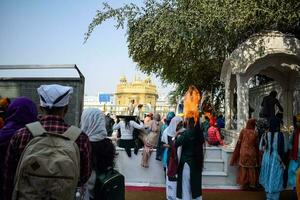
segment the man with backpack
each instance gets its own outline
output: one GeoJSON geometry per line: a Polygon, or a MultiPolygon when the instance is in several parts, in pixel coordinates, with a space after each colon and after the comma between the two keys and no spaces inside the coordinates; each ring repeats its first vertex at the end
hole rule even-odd
{"type": "Polygon", "coordinates": [[[5,163],[4,200],[41,199],[74,200],[76,188],[86,183],[91,173],[91,168],[90,164],[91,156],[91,149],[88,137],[76,127],[66,124],[63,119],[67,112],[70,95],[72,94],[74,88],[55,84],[53,85],[42,85],[37,89],[40,99],[40,105],[43,115],[38,122],[27,124],[25,128],[18,130],[11,140],[8,149],[5,163]]]}

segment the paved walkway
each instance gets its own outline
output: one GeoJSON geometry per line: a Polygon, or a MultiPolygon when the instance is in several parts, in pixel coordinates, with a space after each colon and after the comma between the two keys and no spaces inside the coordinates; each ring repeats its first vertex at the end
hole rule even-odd
{"type": "MultiPolygon", "coordinates": [[[[205,190],[204,189],[203,200],[265,200],[265,196],[264,192],[249,192],[233,190],[205,190]]],[[[165,193],[166,192],[157,190],[158,191],[142,191],[133,190],[129,191],[126,191],[126,200],[165,200],[165,193]]],[[[292,192],[290,191],[283,191],[281,195],[281,199],[279,200],[292,200],[292,192]]]]}

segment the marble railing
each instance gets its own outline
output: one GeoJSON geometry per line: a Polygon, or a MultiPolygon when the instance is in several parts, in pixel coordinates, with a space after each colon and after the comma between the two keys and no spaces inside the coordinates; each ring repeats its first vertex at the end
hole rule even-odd
{"type": "Polygon", "coordinates": [[[224,137],[225,143],[232,147],[235,147],[237,139],[238,139],[239,133],[237,130],[221,129],[221,133],[224,137]]]}

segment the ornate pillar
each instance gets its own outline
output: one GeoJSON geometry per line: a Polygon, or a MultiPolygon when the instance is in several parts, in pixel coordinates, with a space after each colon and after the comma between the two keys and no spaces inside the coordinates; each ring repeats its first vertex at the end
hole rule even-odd
{"type": "Polygon", "coordinates": [[[293,109],[293,97],[294,89],[288,89],[286,92],[286,100],[287,104],[286,107],[286,111],[284,111],[284,122],[288,127],[291,126],[293,122],[292,123],[293,109]]]}
{"type": "Polygon", "coordinates": [[[227,129],[227,130],[231,129],[231,120],[232,122],[231,117],[232,117],[231,114],[232,113],[231,110],[232,109],[231,104],[231,98],[232,94],[231,93],[232,91],[230,89],[230,80],[227,79],[225,83],[225,103],[224,101],[225,105],[225,129],[227,129]]]}
{"type": "Polygon", "coordinates": [[[284,122],[287,127],[291,127],[289,126],[293,125],[292,118],[293,114],[294,116],[293,109],[294,96],[296,81],[296,76],[294,75],[290,76],[289,75],[287,86],[286,88],[283,88],[283,92],[285,92],[286,100],[283,101],[286,101],[286,107],[283,108],[287,110],[284,110],[284,122]]]}
{"type": "MultiPolygon", "coordinates": [[[[295,85],[296,79],[295,75],[290,73],[285,76],[278,76],[276,80],[280,85],[281,88],[275,91],[279,92],[278,93],[278,98],[283,108],[283,115],[284,125],[288,127],[292,125],[293,107],[293,101],[294,97],[293,96],[295,89],[295,85]]],[[[277,107],[278,106],[275,106],[276,110],[278,110],[277,107]]]]}
{"type": "Polygon", "coordinates": [[[237,86],[237,130],[240,131],[244,126],[245,128],[246,120],[248,119],[249,109],[249,93],[248,80],[246,77],[241,74],[236,74],[237,86]]]}

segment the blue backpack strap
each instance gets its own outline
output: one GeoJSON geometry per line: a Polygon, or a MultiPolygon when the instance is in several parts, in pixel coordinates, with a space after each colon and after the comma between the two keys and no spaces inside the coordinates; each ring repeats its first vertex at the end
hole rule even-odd
{"type": "Polygon", "coordinates": [[[33,136],[34,137],[40,136],[47,132],[43,127],[39,121],[37,121],[32,123],[26,124],[26,126],[29,130],[33,136]]]}

